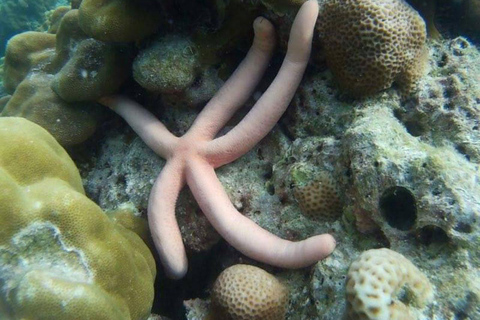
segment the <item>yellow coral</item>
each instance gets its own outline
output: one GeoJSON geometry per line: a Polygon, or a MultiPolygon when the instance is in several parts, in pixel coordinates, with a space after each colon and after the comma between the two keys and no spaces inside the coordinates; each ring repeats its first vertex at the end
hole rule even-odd
{"type": "Polygon", "coordinates": [[[0,118],[0,226],[0,318],[5,319],[145,319],[149,316],[153,297],[153,283],[155,275],[155,263],[149,250],[137,235],[114,223],[103,213],[99,207],[85,196],[78,171],[66,152],[44,129],[23,118],[0,118]]]}

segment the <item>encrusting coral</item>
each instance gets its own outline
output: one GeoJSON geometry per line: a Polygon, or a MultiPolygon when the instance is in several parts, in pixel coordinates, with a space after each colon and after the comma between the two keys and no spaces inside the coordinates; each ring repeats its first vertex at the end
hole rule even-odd
{"type": "Polygon", "coordinates": [[[85,196],[80,176],[75,165],[66,152],[47,131],[30,121],[14,117],[5,117],[0,119],[0,208],[0,319],[83,319],[142,320],[149,317],[153,299],[153,284],[156,272],[154,259],[144,242],[134,233],[109,219],[98,206],[85,196]]]}
{"type": "Polygon", "coordinates": [[[328,234],[318,235],[299,242],[293,242],[281,239],[263,229],[237,211],[230,201],[215,173],[214,169],[233,161],[249,151],[252,147],[268,134],[288,106],[302,78],[309,59],[314,26],[318,13],[318,3],[312,0],[302,5],[293,24],[286,58],[275,80],[244,119],[233,129],[222,137],[213,139],[239,107],[247,100],[266,68],[274,46],[274,29],[270,22],[263,18],[257,18],[254,23],[255,35],[254,42],[247,56],[224,86],[202,111],[188,132],[180,138],[176,137],[150,113],[131,100],[121,97],[105,97],[101,101],[123,117],[151,149],[168,161],[156,181],[151,192],[148,209],[150,230],[168,276],[175,278],[182,278],[187,270],[187,259],[180,232],[175,216],[175,204],[180,190],[187,183],[203,212],[218,232],[235,248],[251,258],[280,267],[297,268],[308,266],[328,256],[335,249],[335,240],[328,234]]]}
{"type": "Polygon", "coordinates": [[[281,320],[285,319],[286,306],[288,299],[288,291],[286,287],[272,275],[257,267],[248,265],[239,264],[225,269],[216,280],[213,287],[211,297],[210,313],[207,320],[281,320]]]}
{"type": "Polygon", "coordinates": [[[333,178],[328,173],[323,173],[317,178],[306,185],[302,186],[296,186],[294,192],[295,197],[301,208],[303,213],[310,218],[322,220],[323,219],[330,220],[334,220],[340,216],[342,212],[342,203],[339,197],[339,191],[333,178]]]}
{"type": "Polygon", "coordinates": [[[348,272],[346,293],[347,297],[347,310],[349,319],[356,320],[413,320],[417,318],[410,311],[408,306],[398,299],[398,295],[405,287],[411,295],[412,303],[422,307],[431,302],[434,296],[434,291],[427,277],[402,255],[389,249],[384,248],[365,251],[352,263],[348,272]]]}
{"type": "Polygon", "coordinates": [[[322,2],[318,27],[320,38],[324,48],[327,63],[340,87],[351,94],[357,96],[369,95],[390,87],[394,82],[398,84],[407,92],[411,91],[422,74],[426,63],[426,28],[423,19],[412,7],[402,0],[383,0],[379,1],[365,0],[332,0],[322,2]]]}

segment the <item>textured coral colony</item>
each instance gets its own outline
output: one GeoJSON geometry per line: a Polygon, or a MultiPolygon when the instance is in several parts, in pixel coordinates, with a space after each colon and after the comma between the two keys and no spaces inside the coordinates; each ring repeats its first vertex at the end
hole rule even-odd
{"type": "MultiPolygon", "coordinates": [[[[253,22],[259,15],[269,20],[275,29],[276,46],[266,72],[249,99],[238,99],[243,86],[225,86],[221,91],[226,103],[240,103],[241,109],[220,125],[218,136],[227,136],[230,130],[253,117],[252,106],[263,106],[268,86],[294,76],[277,73],[285,56],[291,28],[300,7],[305,8],[304,0],[0,0],[0,319],[222,320],[226,319],[413,320],[480,320],[480,51],[480,0],[317,0],[319,9],[309,62],[303,78],[285,113],[267,136],[237,160],[215,171],[233,206],[256,227],[240,235],[240,243],[265,231],[294,243],[324,233],[336,238],[336,248],[329,256],[306,267],[300,264],[263,263],[271,253],[265,243],[254,243],[255,255],[228,237],[206,211],[216,206],[217,195],[209,195],[211,205],[204,206],[197,195],[210,190],[183,188],[173,205],[188,259],[188,271],[182,280],[170,280],[162,249],[182,254],[175,246],[165,249],[149,228],[159,221],[150,219],[149,194],[166,161],[151,150],[123,119],[106,106],[105,97],[122,96],[141,105],[178,137],[183,137],[209,100],[221,89],[250,49],[253,39],[253,22]]],[[[136,132],[161,124],[146,121],[133,125],[136,132]]],[[[168,198],[169,186],[162,188],[158,199],[168,198]]],[[[284,91],[272,88],[273,96],[283,96],[284,91]]]]}

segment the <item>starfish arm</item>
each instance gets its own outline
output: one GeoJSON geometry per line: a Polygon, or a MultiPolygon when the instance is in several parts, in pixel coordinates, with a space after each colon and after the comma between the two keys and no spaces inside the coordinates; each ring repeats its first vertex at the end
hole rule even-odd
{"type": "Polygon", "coordinates": [[[316,0],[304,2],[295,19],[291,30],[287,53],[283,63],[275,79],[252,109],[238,125],[225,135],[214,140],[210,143],[207,152],[210,162],[216,167],[231,162],[246,153],[270,132],[288,106],[302,78],[309,59],[314,26],[318,15],[318,5],[316,0]]]}
{"type": "Polygon", "coordinates": [[[172,158],[165,166],[155,182],[151,191],[148,206],[148,218],[150,229],[154,243],[159,254],[161,262],[164,267],[167,276],[173,279],[180,279],[186,274],[188,267],[188,263],[186,254],[179,227],[175,217],[175,207],[178,195],[185,183],[185,179],[181,165],[172,158]]]}
{"type": "Polygon", "coordinates": [[[196,159],[189,162],[186,169],[186,180],[201,209],[219,234],[236,249],[249,257],[265,263],[284,268],[302,268],[313,264],[329,255],[334,249],[336,244],[334,238],[328,234],[318,235],[299,242],[293,242],[282,239],[268,232],[240,213],[233,206],[211,166],[202,160],[196,159]]]}
{"type": "Polygon", "coordinates": [[[275,32],[271,23],[266,19],[262,17],[258,17],[253,24],[255,35],[253,43],[246,57],[223,86],[204,108],[197,118],[189,132],[191,134],[208,139],[213,139],[218,132],[241,106],[245,103],[256,87],[267,67],[275,45],[275,32]]]}
{"type": "Polygon", "coordinates": [[[150,148],[157,154],[164,158],[168,158],[178,138],[168,131],[168,129],[153,115],[137,103],[123,96],[115,96],[111,97],[105,97],[100,99],[99,102],[107,106],[121,116],[150,148]]]}

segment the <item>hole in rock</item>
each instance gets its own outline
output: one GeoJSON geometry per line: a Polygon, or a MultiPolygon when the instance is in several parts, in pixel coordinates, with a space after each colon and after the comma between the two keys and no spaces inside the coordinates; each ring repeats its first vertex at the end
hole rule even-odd
{"type": "Polygon", "coordinates": [[[447,243],[449,240],[449,238],[444,230],[439,227],[431,225],[427,225],[429,226],[422,227],[418,232],[418,233],[417,237],[420,242],[426,245],[447,243]]]}
{"type": "Polygon", "coordinates": [[[415,199],[412,193],[406,187],[395,186],[384,191],[380,199],[379,206],[380,204],[380,210],[389,225],[400,230],[406,231],[413,227],[416,221],[417,213],[415,199]]]}

